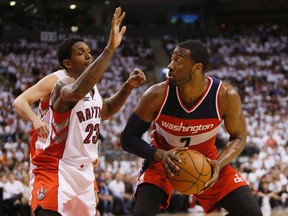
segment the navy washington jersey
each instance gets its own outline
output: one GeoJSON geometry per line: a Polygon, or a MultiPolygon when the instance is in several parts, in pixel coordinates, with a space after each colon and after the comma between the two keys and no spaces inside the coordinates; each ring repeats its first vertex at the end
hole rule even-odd
{"type": "Polygon", "coordinates": [[[211,158],[216,158],[218,155],[215,145],[216,136],[219,130],[222,119],[219,113],[219,97],[222,81],[208,76],[209,83],[207,88],[199,100],[194,104],[192,108],[187,108],[182,101],[179,95],[179,91],[178,87],[167,84],[165,96],[160,109],[154,121],[152,135],[151,133],[152,143],[155,147],[167,150],[176,147],[188,147],[191,149],[198,151],[211,158]]]}

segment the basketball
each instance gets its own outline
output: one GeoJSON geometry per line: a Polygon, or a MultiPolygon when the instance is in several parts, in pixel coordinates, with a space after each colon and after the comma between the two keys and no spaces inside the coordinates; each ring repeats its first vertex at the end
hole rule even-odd
{"type": "Polygon", "coordinates": [[[194,194],[200,192],[204,187],[206,182],[210,180],[212,173],[211,165],[207,161],[205,156],[199,152],[192,150],[185,150],[177,153],[176,155],[182,159],[182,163],[177,163],[178,167],[180,168],[175,176],[168,178],[174,189],[184,194],[194,194]]]}

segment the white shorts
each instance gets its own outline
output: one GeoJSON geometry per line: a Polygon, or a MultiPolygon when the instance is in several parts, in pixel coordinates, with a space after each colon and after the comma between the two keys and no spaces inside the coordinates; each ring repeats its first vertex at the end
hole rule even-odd
{"type": "Polygon", "coordinates": [[[96,199],[94,191],[94,184],[95,178],[92,163],[88,164],[77,164],[75,163],[71,164],[64,163],[61,159],[49,158],[55,161],[44,164],[34,165],[33,172],[32,194],[31,205],[33,212],[39,205],[44,209],[48,209],[56,211],[65,216],[92,216],[96,215],[96,199]]]}

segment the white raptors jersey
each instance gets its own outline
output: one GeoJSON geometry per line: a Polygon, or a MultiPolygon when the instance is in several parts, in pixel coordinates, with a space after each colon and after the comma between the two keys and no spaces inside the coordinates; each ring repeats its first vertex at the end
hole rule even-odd
{"type": "Polygon", "coordinates": [[[101,111],[103,102],[96,86],[94,88],[94,95],[92,96],[88,93],[84,98],[77,103],[73,109],[61,114],[54,111],[49,107],[50,116],[49,125],[49,129],[50,133],[42,149],[44,154],[49,155],[49,158],[54,157],[56,159],[60,159],[64,162],[72,165],[75,164],[87,164],[91,163],[98,158],[98,137],[100,133],[100,122],[101,118],[100,111],[101,111]]]}
{"type": "MultiPolygon", "coordinates": [[[[44,117],[48,110],[49,106],[49,102],[44,102],[41,100],[40,99],[38,110],[38,114],[42,120],[43,116],[44,117]]],[[[64,69],[60,70],[59,70],[52,73],[53,75],[57,76],[58,80],[63,79],[61,78],[67,77],[67,74],[66,74],[64,69]]]]}
{"type": "MultiPolygon", "coordinates": [[[[48,124],[50,117],[48,110],[49,110],[49,101],[45,102],[45,101],[40,100],[38,108],[38,115],[41,119],[44,122],[48,124]]],[[[35,143],[31,143],[33,146],[33,148],[38,149],[44,148],[46,142],[46,138],[37,137],[35,140],[35,143]]],[[[56,76],[57,76],[58,80],[62,79],[63,78],[68,76],[65,72],[65,70],[58,70],[58,71],[51,73],[56,76]]]]}

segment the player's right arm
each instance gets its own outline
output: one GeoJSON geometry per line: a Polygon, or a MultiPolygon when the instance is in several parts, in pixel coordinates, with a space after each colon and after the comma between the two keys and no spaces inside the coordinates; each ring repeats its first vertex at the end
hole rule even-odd
{"type": "Polygon", "coordinates": [[[58,79],[58,77],[54,74],[50,74],[41,79],[40,81],[25,91],[16,98],[13,103],[13,107],[16,111],[22,118],[27,120],[31,122],[33,126],[36,131],[38,136],[43,137],[47,137],[49,130],[48,132],[48,127],[46,123],[42,121],[38,115],[32,110],[31,105],[42,98],[48,97],[58,79]]]}
{"type": "Polygon", "coordinates": [[[157,113],[157,111],[160,107],[165,95],[165,84],[163,83],[154,85],[147,89],[141,97],[139,102],[134,111],[130,116],[123,131],[121,135],[121,145],[123,150],[136,155],[142,158],[149,160],[155,160],[154,156],[157,149],[152,146],[142,139],[142,135],[148,130],[151,124],[157,113]]]}
{"type": "Polygon", "coordinates": [[[175,148],[171,150],[167,151],[162,149],[156,149],[141,138],[144,133],[148,130],[152,122],[155,118],[160,108],[165,96],[166,92],[166,84],[167,83],[164,82],[151,86],[142,96],[139,102],[134,111],[129,118],[125,127],[121,135],[121,145],[124,150],[131,153],[135,154],[140,157],[148,160],[155,161],[161,161],[165,172],[166,176],[170,175],[173,176],[173,174],[178,168],[174,161],[180,162],[178,157],[174,156],[177,152],[187,148],[175,148]]]}
{"type": "Polygon", "coordinates": [[[124,34],[126,30],[126,26],[121,26],[121,25],[126,13],[121,11],[121,7],[117,7],[113,15],[109,39],[107,45],[104,50],[79,77],[75,80],[72,78],[62,80],[56,83],[53,95],[52,96],[52,104],[54,111],[62,113],[72,109],[76,102],[84,98],[84,96],[92,90],[94,86],[98,83],[102,76],[109,62],[115,51],[121,43],[124,34]]]}

